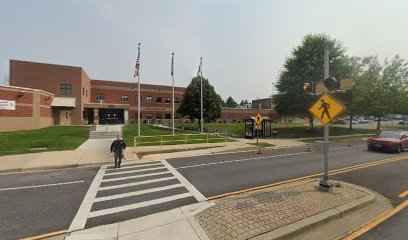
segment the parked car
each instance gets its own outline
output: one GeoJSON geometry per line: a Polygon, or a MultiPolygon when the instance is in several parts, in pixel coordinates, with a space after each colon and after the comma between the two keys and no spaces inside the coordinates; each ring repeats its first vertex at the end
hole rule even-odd
{"type": "Polygon", "coordinates": [[[332,122],[332,124],[346,124],[346,121],[344,119],[338,118],[339,119],[334,119],[332,122]]]}
{"type": "Polygon", "coordinates": [[[405,119],[401,121],[397,124],[402,125],[407,125],[408,124],[408,120],[405,120],[405,119]]]}
{"type": "Polygon", "coordinates": [[[369,137],[367,141],[367,146],[369,151],[378,150],[384,150],[393,151],[397,153],[399,153],[404,150],[408,149],[408,132],[406,131],[381,131],[375,136],[369,137]]]}
{"type": "Polygon", "coordinates": [[[356,120],[360,123],[369,123],[369,121],[363,118],[358,118],[354,119],[356,120]]]}

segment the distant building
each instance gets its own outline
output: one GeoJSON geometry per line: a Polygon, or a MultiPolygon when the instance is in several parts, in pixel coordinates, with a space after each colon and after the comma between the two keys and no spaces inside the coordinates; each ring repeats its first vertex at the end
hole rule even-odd
{"type": "Polygon", "coordinates": [[[268,97],[270,98],[264,98],[260,99],[252,100],[252,108],[257,109],[274,109],[275,106],[274,106],[272,97],[268,97]]]}

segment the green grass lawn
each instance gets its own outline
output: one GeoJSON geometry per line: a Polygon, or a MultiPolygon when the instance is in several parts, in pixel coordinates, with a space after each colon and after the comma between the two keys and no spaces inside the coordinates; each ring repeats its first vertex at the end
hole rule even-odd
{"type": "Polygon", "coordinates": [[[88,139],[89,133],[89,128],[84,126],[55,126],[33,130],[8,132],[0,133],[0,155],[7,155],[38,152],[49,151],[70,150],[75,149],[88,139]]]}
{"type": "MultiPolygon", "coordinates": [[[[279,127],[272,127],[274,131],[278,131],[278,138],[302,138],[319,137],[323,137],[323,127],[315,127],[314,131],[310,131],[309,127],[303,126],[294,126],[290,125],[286,126],[279,125],[279,127]]],[[[227,123],[229,124],[221,123],[206,123],[203,128],[213,132],[216,130],[230,134],[231,134],[235,137],[244,137],[244,123],[227,123]]],[[[352,135],[357,134],[374,134],[376,130],[370,129],[354,129],[350,130],[347,128],[332,126],[330,128],[330,136],[352,135]]],[[[180,128],[183,126],[185,127],[198,127],[197,123],[189,123],[177,126],[180,128]]]]}
{"type": "MultiPolygon", "coordinates": [[[[175,136],[172,136],[172,130],[158,127],[152,125],[142,124],[141,127],[141,138],[138,137],[138,146],[155,146],[160,145],[161,140],[163,145],[186,144],[186,134],[190,134],[187,137],[187,144],[202,143],[207,143],[207,135],[193,134],[189,132],[183,131],[175,131],[175,136]]],[[[126,124],[123,129],[123,137],[126,143],[130,146],[134,146],[134,137],[137,136],[137,124],[126,124]]],[[[209,136],[208,143],[212,143],[221,142],[225,141],[223,137],[209,136]]],[[[227,139],[227,141],[232,141],[231,139],[227,139]]]]}

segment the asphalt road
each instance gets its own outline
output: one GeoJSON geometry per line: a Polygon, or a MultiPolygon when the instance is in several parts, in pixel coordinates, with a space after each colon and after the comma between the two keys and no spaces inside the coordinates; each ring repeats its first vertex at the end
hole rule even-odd
{"type": "Polygon", "coordinates": [[[10,174],[4,174],[0,175],[0,239],[18,239],[67,229],[76,213],[88,188],[96,173],[98,168],[93,167],[91,168],[82,168],[62,170],[33,172],[10,174]],[[46,185],[48,184],[59,184],[57,185],[46,185]]]}
{"type": "MultiPolygon", "coordinates": [[[[206,197],[210,197],[229,192],[236,191],[297,178],[323,172],[323,158],[322,154],[314,152],[308,152],[304,146],[299,148],[294,148],[265,151],[263,155],[257,155],[256,152],[237,153],[175,159],[168,160],[168,162],[186,178],[206,197]]],[[[344,142],[337,143],[333,143],[331,151],[329,155],[329,167],[331,170],[368,162],[389,158],[396,157],[396,154],[377,152],[368,152],[364,141],[353,142],[353,147],[346,147],[344,142]]]]}
{"type": "MultiPolygon", "coordinates": [[[[402,193],[408,190],[408,176],[407,172],[408,168],[408,160],[400,161],[372,167],[333,176],[333,179],[341,180],[369,188],[391,199],[392,203],[396,206],[408,200],[408,196],[401,198],[398,196],[402,193]]],[[[382,223],[356,239],[373,240],[381,240],[385,239],[402,240],[407,239],[408,233],[408,208],[404,208],[403,210],[382,223]]]]}
{"type": "MultiPolygon", "coordinates": [[[[212,196],[301,177],[322,172],[323,168],[323,154],[312,152],[306,147],[289,148],[264,151],[264,155],[258,155],[255,151],[175,159],[155,162],[147,164],[133,164],[118,170],[107,169],[101,173],[98,167],[0,175],[0,203],[2,207],[0,214],[0,239],[14,239],[68,229],[80,207],[85,202],[84,197],[90,189],[91,182],[100,174],[100,182],[95,185],[96,197],[90,202],[92,207],[85,215],[86,228],[121,221],[146,215],[193,203],[200,199],[190,188],[195,188],[206,197],[212,196]],[[34,188],[18,188],[36,185],[67,183],[63,185],[42,186],[34,188]],[[186,184],[182,178],[187,179],[193,186],[186,184]]],[[[408,191],[407,182],[408,175],[403,173],[407,168],[408,160],[397,162],[369,168],[334,176],[335,178],[371,188],[392,199],[397,205],[401,200],[396,198],[404,189],[408,191]]],[[[405,155],[366,151],[365,141],[350,141],[352,147],[346,147],[350,142],[332,142],[331,147],[329,167],[335,169],[405,155]]]]}

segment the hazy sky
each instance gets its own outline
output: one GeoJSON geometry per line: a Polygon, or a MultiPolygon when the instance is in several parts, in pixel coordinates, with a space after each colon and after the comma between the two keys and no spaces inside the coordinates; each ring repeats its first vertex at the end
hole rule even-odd
{"type": "Polygon", "coordinates": [[[382,59],[398,54],[403,58],[408,59],[408,0],[385,0],[381,1],[371,0],[279,0],[218,1],[214,0],[148,0],[144,1],[132,0],[109,1],[105,0],[0,0],[0,76],[2,81],[9,70],[9,59],[15,59],[78,66],[82,67],[92,79],[132,82],[137,51],[137,43],[141,41],[141,82],[152,84],[171,84],[170,70],[171,52],[175,51],[175,76],[176,86],[187,86],[197,71],[199,63],[199,56],[203,56],[203,73],[224,99],[231,95],[235,100],[260,98],[271,95],[273,83],[276,79],[284,61],[294,47],[299,44],[304,36],[309,33],[326,33],[340,40],[347,49],[348,54],[357,56],[378,55],[382,59]]]}

